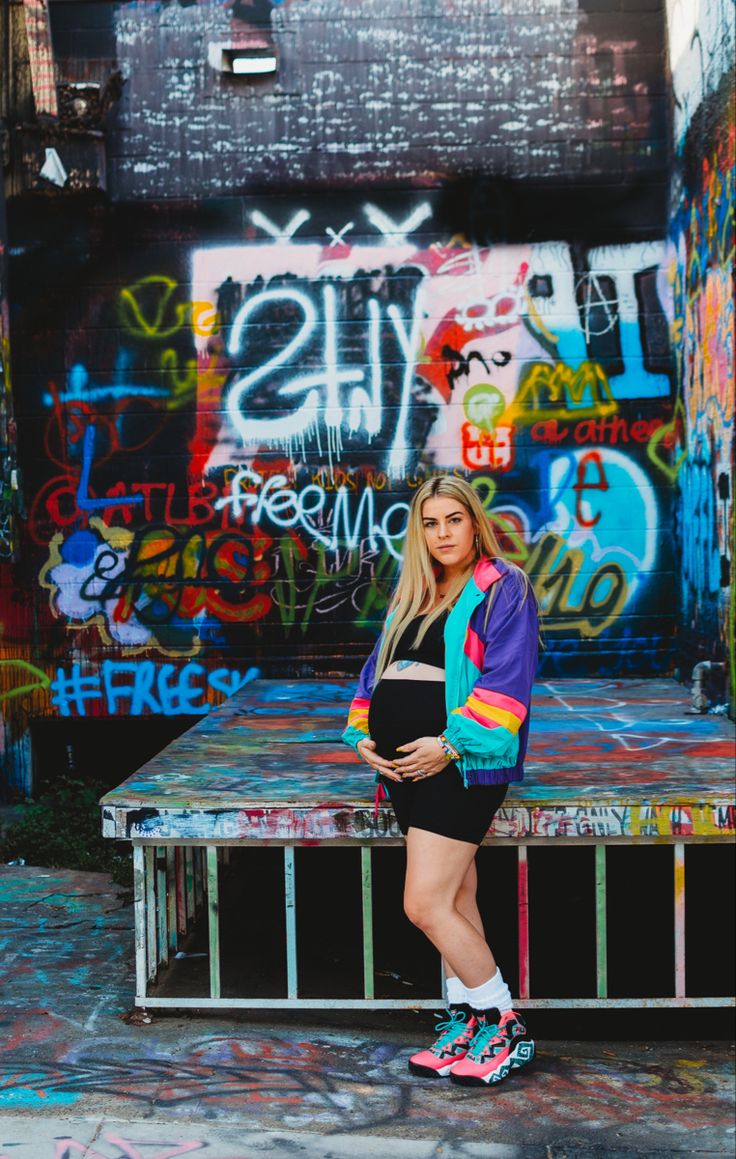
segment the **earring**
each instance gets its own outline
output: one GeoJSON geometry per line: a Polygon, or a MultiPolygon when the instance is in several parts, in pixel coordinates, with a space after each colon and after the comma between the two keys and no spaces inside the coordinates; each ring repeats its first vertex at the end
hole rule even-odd
{"type": "Polygon", "coordinates": [[[481,550],[481,542],[479,533],[475,532],[474,541],[476,555],[480,556],[481,550]]]}

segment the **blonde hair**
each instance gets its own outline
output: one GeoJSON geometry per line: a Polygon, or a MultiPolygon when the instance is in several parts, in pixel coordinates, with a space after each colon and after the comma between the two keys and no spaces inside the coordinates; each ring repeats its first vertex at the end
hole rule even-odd
{"type": "MultiPolygon", "coordinates": [[[[444,475],[430,478],[415,493],[409,511],[402,569],[388,610],[393,615],[385,631],[376,667],[376,681],[391,663],[396,646],[403,632],[424,606],[433,608],[424,618],[417,635],[417,643],[421,643],[430,626],[455,603],[472,573],[479,558],[502,559],[525,589],[524,599],[531,589],[528,577],[518,566],[505,558],[476,491],[464,480],[454,476],[444,475]],[[437,598],[436,565],[427,547],[422,519],[422,508],[425,501],[436,497],[449,498],[461,504],[467,511],[474,525],[476,553],[468,567],[452,581],[441,604],[434,608],[437,598]]],[[[494,584],[487,606],[487,616],[494,593],[494,584]]]]}

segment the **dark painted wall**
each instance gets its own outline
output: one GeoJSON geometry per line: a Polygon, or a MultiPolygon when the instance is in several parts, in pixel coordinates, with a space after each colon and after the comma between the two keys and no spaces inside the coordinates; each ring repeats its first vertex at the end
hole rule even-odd
{"type": "Polygon", "coordinates": [[[118,61],[127,81],[110,153],[110,173],[116,199],[197,196],[316,183],[329,187],[413,181],[423,184],[482,173],[527,180],[638,182],[665,175],[667,96],[663,68],[663,16],[661,0],[593,2],[509,0],[287,0],[283,3],[202,0],[198,3],[133,3],[116,5],[113,21],[118,61]],[[276,79],[252,83],[217,70],[219,48],[271,42],[280,62],[276,79]]]}
{"type": "Polygon", "coordinates": [[[685,676],[699,660],[713,660],[726,666],[732,702],[736,678],[734,646],[734,488],[735,468],[734,417],[734,231],[736,146],[734,70],[736,63],[736,10],[731,3],[713,0],[704,6],[685,3],[670,6],[669,29],[675,109],[675,155],[673,168],[671,233],[671,278],[674,288],[676,372],[675,410],[679,435],[673,471],[676,482],[675,528],[679,565],[680,608],[677,657],[685,676]]]}
{"type": "Polygon", "coordinates": [[[65,80],[100,78],[118,62],[128,78],[107,150],[108,199],[35,188],[11,201],[11,292],[16,404],[26,507],[18,562],[2,572],[1,693],[5,702],[6,784],[28,787],[30,721],[191,715],[244,683],[256,665],[268,673],[354,673],[375,637],[400,559],[405,506],[427,473],[454,469],[473,481],[510,554],[531,574],[546,614],[545,675],[643,674],[670,670],[677,605],[672,536],[674,422],[665,233],[664,31],[660,7],[558,3],[528,7],[428,3],[415,10],[304,2],[260,9],[261,31],[238,23],[247,5],[203,4],[76,5],[54,0],[53,30],[59,68],[65,80]],[[209,66],[207,42],[270,34],[283,62],[277,83],[248,91],[209,66]],[[97,32],[60,16],[62,7],[98,21],[97,32]]]}
{"type": "Polygon", "coordinates": [[[15,515],[17,492],[17,471],[15,455],[15,426],[12,414],[12,389],[10,357],[8,303],[7,290],[7,232],[3,192],[0,188],[0,564],[7,564],[12,560],[16,544],[15,515]]]}

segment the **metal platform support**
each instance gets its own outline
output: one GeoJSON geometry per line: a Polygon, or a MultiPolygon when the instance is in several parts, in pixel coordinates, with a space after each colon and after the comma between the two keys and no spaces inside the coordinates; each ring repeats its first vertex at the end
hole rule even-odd
{"type": "MultiPolygon", "coordinates": [[[[442,1004],[442,977],[439,995],[428,999],[376,997],[373,943],[373,903],[372,842],[360,844],[363,998],[312,999],[300,996],[297,951],[297,882],[295,852],[298,842],[283,843],[284,871],[284,912],[286,936],[286,995],[272,999],[221,994],[219,865],[230,856],[226,846],[134,844],[134,894],[137,1007],[201,1008],[230,1008],[435,1009],[442,1004]],[[164,971],[171,968],[171,960],[199,921],[206,921],[209,964],[209,996],[165,996],[155,991],[164,971]]],[[[673,962],[675,996],[626,998],[608,996],[606,842],[594,845],[594,921],[596,952],[596,996],[572,998],[535,998],[530,973],[531,930],[528,844],[520,841],[517,845],[517,884],[519,967],[516,1006],[543,1009],[594,1008],[598,1009],[716,1007],[733,1006],[735,998],[691,995],[686,991],[685,890],[685,843],[672,842],[674,929],[673,962]]]]}

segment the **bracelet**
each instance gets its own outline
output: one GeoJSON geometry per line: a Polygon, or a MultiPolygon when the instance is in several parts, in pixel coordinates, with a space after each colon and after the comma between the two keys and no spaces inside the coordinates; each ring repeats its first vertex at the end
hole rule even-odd
{"type": "Polygon", "coordinates": [[[460,759],[460,754],[448,740],[442,732],[437,738],[438,741],[445,755],[451,760],[456,761],[460,759]]]}

